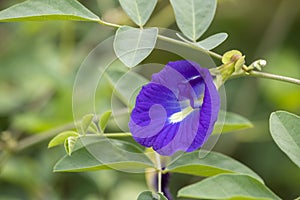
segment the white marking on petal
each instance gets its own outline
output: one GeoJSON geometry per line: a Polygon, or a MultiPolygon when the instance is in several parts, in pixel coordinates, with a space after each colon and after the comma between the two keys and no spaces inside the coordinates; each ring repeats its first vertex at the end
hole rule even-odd
{"type": "Polygon", "coordinates": [[[190,106],[184,109],[179,112],[172,114],[169,118],[169,122],[171,123],[175,123],[180,122],[187,117],[190,113],[194,111],[194,109],[190,106]]]}

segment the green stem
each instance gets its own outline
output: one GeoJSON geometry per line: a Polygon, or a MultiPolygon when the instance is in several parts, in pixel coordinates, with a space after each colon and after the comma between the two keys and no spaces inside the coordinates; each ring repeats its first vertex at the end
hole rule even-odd
{"type": "Polygon", "coordinates": [[[132,135],[132,134],[128,132],[129,133],[111,133],[105,134],[103,135],[109,138],[122,137],[131,137],[132,135]]]}
{"type": "Polygon", "coordinates": [[[157,184],[158,188],[157,186],[157,191],[158,193],[162,193],[162,170],[160,156],[159,154],[155,152],[155,155],[157,167],[157,177],[158,175],[157,182],[158,180],[157,184]]]}
{"type": "Polygon", "coordinates": [[[250,71],[249,74],[249,76],[257,77],[261,78],[265,78],[281,81],[285,82],[292,83],[299,85],[300,85],[300,80],[294,78],[282,76],[281,75],[277,75],[263,72],[255,71],[250,71]]]}
{"type": "Polygon", "coordinates": [[[232,79],[247,76],[253,77],[264,78],[280,81],[291,83],[295,84],[300,85],[300,80],[298,79],[293,78],[284,76],[278,75],[262,72],[251,70],[252,71],[248,71],[246,75],[246,73],[242,73],[231,76],[230,79],[232,79]]]}
{"type": "Polygon", "coordinates": [[[131,137],[132,135],[132,134],[128,132],[126,133],[112,133],[96,134],[90,134],[82,136],[80,137],[91,137],[100,136],[104,136],[110,138],[126,137],[131,137]]]}
{"type": "Polygon", "coordinates": [[[102,25],[111,27],[116,28],[118,28],[122,26],[117,24],[107,22],[100,19],[101,20],[97,21],[98,23],[102,25]]]}

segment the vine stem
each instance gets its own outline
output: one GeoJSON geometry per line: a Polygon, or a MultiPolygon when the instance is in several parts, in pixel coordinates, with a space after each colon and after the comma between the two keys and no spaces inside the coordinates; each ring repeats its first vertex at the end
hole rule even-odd
{"type": "Polygon", "coordinates": [[[157,191],[158,193],[162,193],[162,169],[160,156],[159,154],[155,152],[155,155],[157,167],[157,191]]]}
{"type": "Polygon", "coordinates": [[[232,79],[247,76],[251,77],[264,78],[280,81],[291,83],[295,84],[300,85],[300,80],[298,79],[284,76],[272,74],[264,72],[257,71],[251,70],[252,71],[247,71],[247,73],[243,73],[234,75],[229,78],[232,79]]]}
{"type": "MultiPolygon", "coordinates": [[[[262,78],[266,78],[280,81],[292,83],[299,85],[300,85],[300,80],[298,79],[268,73],[251,70],[252,71],[247,71],[246,70],[247,74],[244,73],[231,76],[230,78],[236,78],[246,76],[250,76],[262,78]]],[[[219,54],[212,51],[206,50],[193,44],[186,42],[167,37],[159,34],[158,37],[158,39],[165,41],[182,46],[191,48],[207,54],[219,60],[222,60],[222,55],[219,54]]],[[[118,28],[122,26],[117,24],[107,22],[100,19],[99,19],[98,23],[103,25],[115,28],[118,28]]]]}
{"type": "Polygon", "coordinates": [[[266,78],[280,81],[292,83],[299,85],[300,85],[300,80],[298,79],[293,78],[279,75],[272,74],[263,72],[255,71],[250,71],[249,74],[250,76],[262,78],[266,78]]]}

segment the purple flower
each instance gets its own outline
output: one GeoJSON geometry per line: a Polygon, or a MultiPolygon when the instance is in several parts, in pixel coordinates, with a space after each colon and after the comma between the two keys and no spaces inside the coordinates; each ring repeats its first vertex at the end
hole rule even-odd
{"type": "Polygon", "coordinates": [[[129,127],[134,139],[143,146],[147,147],[151,147],[160,154],[170,156],[179,151],[191,152],[198,149],[206,142],[212,131],[217,118],[220,107],[220,97],[208,69],[200,67],[197,63],[185,60],[169,62],[161,72],[153,74],[151,82],[143,86],[139,94],[136,99],[136,105],[132,112],[129,127]]]}

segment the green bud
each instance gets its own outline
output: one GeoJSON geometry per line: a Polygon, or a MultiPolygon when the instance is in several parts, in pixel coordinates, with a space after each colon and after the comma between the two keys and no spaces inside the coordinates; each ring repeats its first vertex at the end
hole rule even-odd
{"type": "Polygon", "coordinates": [[[223,55],[222,59],[222,63],[225,64],[237,61],[237,60],[241,58],[239,57],[242,57],[242,53],[240,51],[236,50],[232,50],[227,52],[223,55]]]}
{"type": "Polygon", "coordinates": [[[245,62],[245,56],[243,56],[241,52],[237,50],[232,50],[227,52],[223,55],[222,60],[223,65],[221,65],[218,69],[219,72],[222,78],[221,77],[222,82],[224,82],[234,73],[239,73],[241,72],[245,62]]]}

